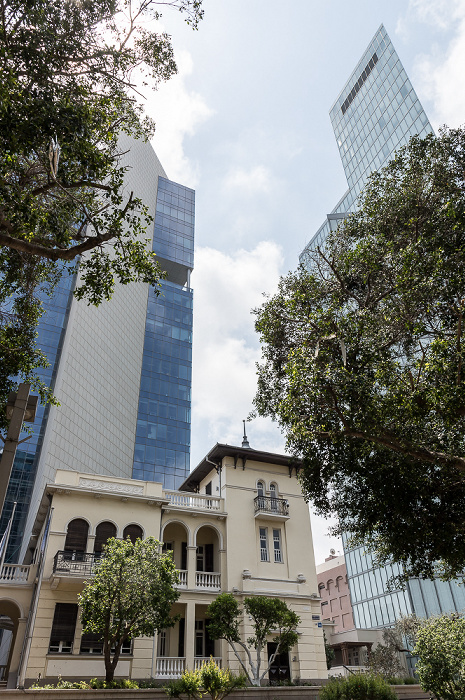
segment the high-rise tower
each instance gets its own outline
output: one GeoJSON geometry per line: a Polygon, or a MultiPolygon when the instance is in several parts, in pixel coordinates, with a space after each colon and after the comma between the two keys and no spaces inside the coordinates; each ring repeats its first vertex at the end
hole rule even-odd
{"type": "Polygon", "coordinates": [[[400,147],[407,144],[413,134],[424,136],[433,131],[429,121],[383,25],[381,25],[330,110],[330,117],[349,188],[301,253],[300,262],[305,264],[309,252],[325,239],[330,230],[335,230],[342,219],[357,207],[357,199],[363,188],[370,173],[386,165],[400,147]]]}
{"type": "Polygon", "coordinates": [[[57,468],[121,477],[161,481],[168,488],[176,488],[189,473],[192,339],[192,291],[189,285],[193,261],[194,223],[194,190],[169,181],[151,145],[122,135],[121,144],[127,168],[125,187],[128,193],[132,191],[147,205],[154,222],[148,233],[162,268],[168,273],[159,293],[145,284],[118,285],[111,301],[96,308],[73,299],[74,278],[64,276],[52,299],[45,299],[46,311],[39,326],[39,345],[46,353],[51,365],[42,375],[50,383],[61,406],[39,408],[32,439],[20,445],[13,469],[0,527],[4,531],[14,501],[18,502],[9,552],[13,559],[18,556],[24,534],[29,535],[45,483],[52,481],[57,468]]]}

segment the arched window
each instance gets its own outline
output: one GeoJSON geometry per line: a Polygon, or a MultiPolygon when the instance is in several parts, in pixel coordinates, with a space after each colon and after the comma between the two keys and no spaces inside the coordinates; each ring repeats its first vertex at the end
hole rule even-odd
{"type": "Polygon", "coordinates": [[[334,581],[331,579],[327,581],[327,584],[326,587],[329,595],[331,593],[331,589],[332,589],[334,585],[334,581]]]}
{"type": "Polygon", "coordinates": [[[109,539],[116,536],[116,527],[113,523],[109,522],[102,522],[97,526],[94,544],[94,553],[101,554],[103,547],[109,539]]]}
{"type": "Polygon", "coordinates": [[[265,485],[263,481],[258,481],[257,484],[257,488],[258,496],[265,496],[265,485]]]}
{"type": "Polygon", "coordinates": [[[143,539],[143,533],[142,529],[139,525],[133,524],[129,524],[131,525],[126,526],[123,532],[123,539],[129,538],[134,545],[137,539],[143,539]]]}
{"type": "Polygon", "coordinates": [[[276,484],[272,482],[271,484],[270,482],[270,506],[272,511],[277,511],[278,509],[278,503],[277,499],[278,493],[276,484]]]}
{"type": "Polygon", "coordinates": [[[78,518],[71,521],[68,525],[67,533],[64,548],[65,551],[70,552],[79,552],[83,553],[86,552],[89,523],[82,519],[78,518]]]}
{"type": "Polygon", "coordinates": [[[338,576],[336,579],[336,587],[338,591],[341,591],[342,589],[343,578],[342,576],[338,576]]]}

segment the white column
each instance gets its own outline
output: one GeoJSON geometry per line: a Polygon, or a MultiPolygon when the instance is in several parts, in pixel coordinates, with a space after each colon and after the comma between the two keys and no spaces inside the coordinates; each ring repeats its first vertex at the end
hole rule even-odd
{"type": "Polygon", "coordinates": [[[193,670],[194,666],[195,642],[195,601],[188,601],[186,604],[185,638],[185,648],[186,668],[193,670]]]}

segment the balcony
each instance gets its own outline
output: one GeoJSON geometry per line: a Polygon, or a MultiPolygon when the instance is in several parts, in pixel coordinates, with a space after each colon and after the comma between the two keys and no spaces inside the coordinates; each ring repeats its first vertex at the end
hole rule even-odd
{"type": "MultiPolygon", "coordinates": [[[[184,657],[158,657],[156,663],[156,679],[169,680],[180,678],[179,677],[184,673],[186,661],[184,657]]],[[[195,657],[194,662],[194,670],[200,669],[203,664],[209,662],[211,657],[195,657]]],[[[212,657],[216,664],[221,668],[222,662],[221,657],[212,657]]]]}
{"type": "Polygon", "coordinates": [[[169,501],[171,506],[184,509],[209,511],[218,513],[223,511],[223,499],[221,498],[209,495],[202,495],[184,492],[172,491],[165,491],[164,494],[169,501]]]}
{"type": "Polygon", "coordinates": [[[289,502],[285,499],[260,495],[254,498],[254,502],[255,518],[260,519],[275,520],[284,521],[289,519],[289,502]]]}
{"type": "Polygon", "coordinates": [[[207,591],[220,591],[221,585],[221,574],[216,572],[202,572],[196,571],[196,589],[199,589],[207,591]]]}
{"type": "Polygon", "coordinates": [[[0,584],[27,584],[30,570],[31,570],[31,565],[10,564],[4,564],[0,573],[0,584]]]}
{"type": "Polygon", "coordinates": [[[80,552],[58,551],[54,557],[53,572],[54,576],[70,576],[85,579],[90,577],[94,573],[95,565],[100,558],[100,554],[80,552]]]}

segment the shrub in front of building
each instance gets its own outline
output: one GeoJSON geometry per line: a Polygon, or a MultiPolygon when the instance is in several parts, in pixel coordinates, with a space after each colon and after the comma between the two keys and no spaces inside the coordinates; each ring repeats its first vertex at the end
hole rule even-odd
{"type": "Polygon", "coordinates": [[[321,688],[319,695],[319,700],[397,700],[397,697],[387,681],[378,676],[361,674],[357,674],[344,678],[340,677],[332,678],[328,684],[321,688]]]}

